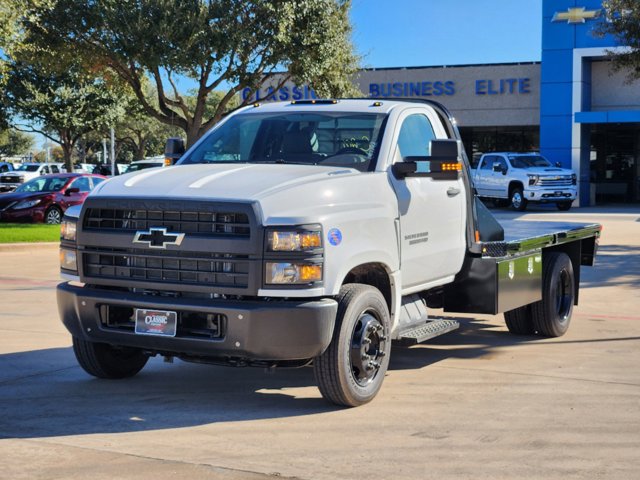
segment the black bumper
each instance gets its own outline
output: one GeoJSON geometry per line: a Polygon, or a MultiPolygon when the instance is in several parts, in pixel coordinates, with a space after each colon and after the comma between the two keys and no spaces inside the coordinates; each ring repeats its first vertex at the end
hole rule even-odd
{"type": "Polygon", "coordinates": [[[337,302],[331,299],[272,301],[251,301],[209,300],[155,297],[131,293],[74,286],[67,283],[60,283],[57,288],[57,300],[59,313],[63,323],[72,335],[89,341],[135,347],[158,353],[189,357],[203,357],[225,361],[279,361],[311,359],[323,352],[331,341],[337,309],[337,302]],[[225,315],[228,320],[223,335],[219,338],[163,337],[136,334],[132,331],[120,331],[107,328],[101,318],[101,308],[104,304],[113,307],[122,307],[199,312],[225,315]]]}

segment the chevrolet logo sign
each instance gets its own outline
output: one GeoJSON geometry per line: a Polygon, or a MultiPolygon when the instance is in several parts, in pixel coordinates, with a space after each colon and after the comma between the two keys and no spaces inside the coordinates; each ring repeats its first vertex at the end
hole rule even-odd
{"type": "Polygon", "coordinates": [[[153,248],[166,249],[167,245],[180,245],[185,237],[185,233],[175,233],[167,232],[167,229],[163,227],[152,227],[147,231],[137,231],[133,240],[133,243],[147,244],[148,247],[153,248]]]}
{"type": "Polygon", "coordinates": [[[585,23],[587,19],[593,19],[597,18],[600,14],[601,10],[593,10],[587,11],[585,7],[578,7],[576,8],[569,8],[567,12],[556,12],[553,17],[551,21],[554,22],[567,21],[568,24],[574,24],[585,23]]]}

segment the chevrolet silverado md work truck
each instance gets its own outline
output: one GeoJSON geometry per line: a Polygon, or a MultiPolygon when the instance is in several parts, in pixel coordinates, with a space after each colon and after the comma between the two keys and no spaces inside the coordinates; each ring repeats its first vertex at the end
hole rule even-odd
{"type": "Polygon", "coordinates": [[[82,368],[98,378],[132,377],[142,369],[150,356],[177,357],[186,361],[239,366],[294,367],[312,364],[320,391],[328,401],[354,407],[369,401],[379,392],[389,363],[392,342],[417,343],[458,328],[455,320],[429,317],[427,309],[484,314],[504,313],[508,329],[515,334],[564,335],[578,297],[581,266],[593,265],[601,226],[514,222],[503,228],[474,196],[469,166],[455,123],[444,107],[436,103],[361,99],[304,101],[250,105],[231,113],[184,154],[175,166],[116,177],[98,186],[80,208],[68,209],[61,230],[61,272],[66,281],[57,287],[60,318],[72,335],[75,355],[82,368]]]}

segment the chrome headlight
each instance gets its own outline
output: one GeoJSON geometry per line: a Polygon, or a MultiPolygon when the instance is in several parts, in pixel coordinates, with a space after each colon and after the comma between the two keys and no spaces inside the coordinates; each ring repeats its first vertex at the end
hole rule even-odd
{"type": "Polygon", "coordinates": [[[322,264],[312,264],[301,262],[266,262],[266,274],[265,283],[270,284],[307,284],[322,281],[322,264]]]}
{"type": "Polygon", "coordinates": [[[60,265],[61,269],[70,271],[75,272],[78,270],[77,265],[77,251],[64,248],[60,248],[60,265]]]}
{"type": "Polygon", "coordinates": [[[529,179],[529,186],[531,186],[536,185],[539,181],[539,175],[534,175],[530,174],[528,175],[529,179]]]}
{"type": "Polygon", "coordinates": [[[35,200],[28,200],[22,201],[16,204],[11,208],[15,210],[20,209],[24,209],[31,208],[35,206],[41,202],[41,199],[37,199],[35,200]]]}
{"type": "Polygon", "coordinates": [[[577,176],[575,173],[571,175],[572,183],[572,185],[577,185],[577,176]]]}
{"type": "Polygon", "coordinates": [[[267,232],[267,250],[271,252],[281,252],[279,251],[289,252],[308,251],[317,249],[322,247],[322,232],[319,230],[310,231],[302,230],[275,230],[267,232]]]}
{"type": "Polygon", "coordinates": [[[61,224],[61,228],[60,233],[61,240],[73,241],[74,243],[76,240],[77,222],[75,219],[71,219],[67,217],[63,217],[61,224]]]}

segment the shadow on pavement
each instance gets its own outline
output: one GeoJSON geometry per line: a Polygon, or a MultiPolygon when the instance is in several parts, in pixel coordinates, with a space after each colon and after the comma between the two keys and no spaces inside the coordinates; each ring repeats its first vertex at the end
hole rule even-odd
{"type": "MultiPolygon", "coordinates": [[[[197,426],[220,422],[245,421],[327,413],[340,409],[325,402],[316,391],[312,368],[275,370],[272,374],[256,368],[235,368],[190,364],[178,361],[173,365],[165,365],[160,358],[151,359],[143,371],[134,378],[122,380],[100,380],[88,376],[77,365],[71,347],[0,355],[0,438],[30,438],[86,434],[131,432],[197,426]]],[[[537,337],[516,337],[506,333],[486,330],[489,326],[478,321],[465,319],[462,330],[415,348],[393,348],[390,375],[394,370],[422,368],[447,358],[473,358],[489,354],[493,349],[517,343],[535,341],[537,337]],[[428,346],[452,346],[447,351],[428,346]]]]}
{"type": "Polygon", "coordinates": [[[596,262],[595,268],[586,267],[581,270],[581,288],[608,287],[617,287],[621,286],[640,287],[640,247],[636,246],[620,245],[606,245],[599,247],[596,262]]]}
{"type": "MultiPolygon", "coordinates": [[[[325,402],[317,391],[311,368],[277,370],[271,373],[255,368],[236,368],[191,364],[178,361],[173,365],[165,365],[159,357],[152,359],[142,372],[133,378],[122,380],[101,380],[90,377],[79,368],[70,347],[0,355],[0,438],[32,438],[90,434],[120,433],[200,426],[216,423],[292,417],[327,413],[340,409],[325,402]]],[[[460,317],[460,330],[411,348],[393,347],[389,375],[398,370],[420,369],[450,358],[469,359],[490,356],[501,348],[522,343],[541,342],[542,338],[534,336],[516,336],[481,320],[460,317]]]]}

